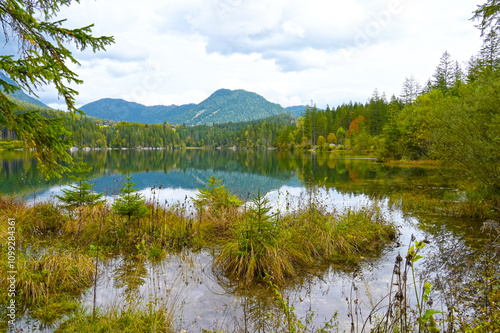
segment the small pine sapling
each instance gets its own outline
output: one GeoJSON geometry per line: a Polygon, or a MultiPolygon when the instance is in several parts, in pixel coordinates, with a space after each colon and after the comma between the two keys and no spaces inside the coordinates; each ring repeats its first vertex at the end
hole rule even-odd
{"type": "Polygon", "coordinates": [[[143,196],[138,194],[134,194],[137,190],[136,183],[131,182],[132,177],[129,173],[125,178],[126,181],[123,182],[122,185],[120,197],[115,200],[112,206],[113,210],[119,215],[128,217],[128,225],[133,220],[138,220],[146,215],[147,211],[147,208],[144,204],[144,200],[143,196]]]}
{"type": "Polygon", "coordinates": [[[62,196],[56,196],[56,198],[62,202],[65,207],[70,210],[84,206],[92,206],[102,202],[102,198],[103,194],[94,192],[93,189],[96,183],[92,184],[88,181],[92,178],[88,175],[92,169],[85,164],[82,159],[79,159],[72,169],[71,173],[69,176],[75,183],[69,185],[69,188],[62,190],[63,194],[62,196]]]}

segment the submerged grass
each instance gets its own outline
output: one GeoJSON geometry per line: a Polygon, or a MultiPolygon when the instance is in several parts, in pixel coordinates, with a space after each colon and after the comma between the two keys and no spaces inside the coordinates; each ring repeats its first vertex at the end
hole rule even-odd
{"type": "Polygon", "coordinates": [[[59,333],[70,332],[94,333],[95,332],[115,332],[119,333],[124,332],[136,333],[147,332],[174,332],[173,326],[174,320],[174,316],[172,312],[168,310],[168,307],[150,302],[145,309],[135,306],[129,306],[124,309],[113,308],[103,312],[98,311],[95,317],[84,309],[80,310],[72,317],[63,323],[55,332],[59,333]]]}
{"type": "MultiPolygon", "coordinates": [[[[15,294],[16,310],[19,314],[29,309],[32,317],[39,319],[46,324],[50,324],[59,319],[66,313],[74,311],[78,308],[78,298],[85,289],[91,286],[94,275],[94,266],[91,259],[88,255],[74,251],[70,252],[57,249],[46,249],[40,253],[35,253],[28,250],[24,251],[19,251],[16,255],[15,294]]],[[[12,269],[4,259],[0,273],[0,288],[8,291],[10,282],[7,278],[12,269]]],[[[2,293],[0,304],[8,304],[7,293],[2,293]]]]}
{"type": "MultiPolygon", "coordinates": [[[[16,219],[17,263],[18,278],[16,282],[18,313],[28,309],[31,316],[45,323],[51,323],[70,313],[76,313],[59,328],[57,332],[163,332],[172,330],[173,314],[168,307],[150,303],[147,308],[131,307],[124,310],[113,309],[93,315],[78,306],[77,297],[95,281],[99,258],[118,254],[135,258],[140,261],[148,259],[153,263],[161,261],[168,252],[186,249],[211,249],[214,254],[213,270],[241,286],[270,281],[277,286],[282,286],[312,268],[332,264],[345,267],[355,264],[366,257],[376,257],[384,246],[396,238],[396,227],[386,220],[376,205],[355,210],[330,211],[316,201],[313,191],[304,201],[304,206],[295,211],[282,214],[271,214],[269,201],[258,194],[250,205],[238,207],[239,202],[227,193],[218,191],[224,187],[214,182],[213,188],[192,204],[187,201],[175,205],[161,204],[154,200],[146,204],[147,212],[143,218],[131,221],[114,213],[109,205],[102,203],[92,207],[83,207],[77,212],[68,212],[51,201],[30,207],[7,198],[0,198],[0,249],[4,251],[8,236],[6,223],[10,217],[16,219]]],[[[424,193],[404,193],[391,196],[390,204],[405,211],[444,215],[482,217],[491,216],[491,205],[471,200],[434,198],[424,193]]],[[[8,289],[6,255],[1,259],[0,288],[8,289]]],[[[7,304],[6,294],[0,294],[0,304],[7,304]]],[[[0,316],[6,310],[0,306],[0,316]]]]}
{"type": "Polygon", "coordinates": [[[394,194],[390,196],[389,201],[390,206],[401,209],[403,212],[410,213],[444,216],[451,216],[476,219],[482,220],[499,216],[499,202],[474,198],[470,198],[465,194],[460,195],[457,193],[448,198],[444,198],[434,197],[423,191],[413,191],[394,194]]]}
{"type": "MultiPolygon", "coordinates": [[[[51,201],[30,206],[0,197],[1,249],[7,244],[7,222],[10,217],[16,220],[16,262],[18,275],[16,281],[18,312],[29,309],[31,316],[49,324],[74,311],[78,312],[76,298],[96,280],[100,259],[118,254],[147,259],[153,263],[162,260],[168,252],[184,249],[211,249],[215,255],[214,270],[228,278],[247,285],[264,281],[266,275],[274,284],[283,285],[290,278],[298,277],[305,269],[326,263],[352,263],[379,248],[395,237],[395,229],[373,210],[348,211],[343,214],[328,213],[314,205],[294,213],[282,215],[271,215],[269,202],[259,194],[248,208],[237,207],[241,203],[230,195],[219,190],[227,191],[220,185],[216,185],[213,192],[204,192],[203,200],[191,204],[187,201],[173,205],[161,205],[153,200],[147,204],[147,213],[143,218],[131,221],[127,217],[116,215],[107,203],[79,207],[77,211],[68,211],[51,201]]],[[[125,312],[100,316],[97,325],[120,325],[137,316],[137,312],[125,312]]],[[[7,269],[2,269],[0,287],[7,290],[7,269]]],[[[88,318],[80,314],[77,321],[84,323],[88,318]]],[[[3,268],[7,268],[6,255],[1,262],[3,268]]],[[[2,305],[8,301],[3,294],[2,305]]],[[[152,318],[142,318],[139,322],[147,321],[152,318]]]]}

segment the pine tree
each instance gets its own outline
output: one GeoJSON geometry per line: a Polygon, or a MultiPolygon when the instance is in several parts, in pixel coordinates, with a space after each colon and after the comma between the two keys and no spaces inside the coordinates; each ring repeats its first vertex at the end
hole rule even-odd
{"type": "Polygon", "coordinates": [[[401,93],[400,97],[404,104],[406,105],[410,104],[416,100],[421,91],[421,89],[420,85],[413,75],[412,74],[409,78],[405,78],[402,89],[402,93],[401,93]]]}
{"type": "Polygon", "coordinates": [[[459,87],[464,83],[464,80],[465,76],[462,68],[458,61],[455,61],[452,72],[452,82],[451,87],[454,90],[459,87]]]}
{"type": "Polygon", "coordinates": [[[479,58],[482,66],[488,69],[497,69],[500,65],[500,37],[497,31],[491,30],[484,38],[482,47],[479,54],[479,58]]]}
{"type": "Polygon", "coordinates": [[[91,184],[89,174],[92,168],[88,167],[81,158],[74,166],[72,169],[72,174],[68,176],[76,182],[74,184],[70,184],[68,189],[64,189],[61,191],[65,194],[61,196],[56,196],[64,205],[66,208],[71,209],[79,208],[83,206],[92,206],[103,201],[101,199],[103,194],[96,193],[92,190],[95,184],[91,184]]]}
{"type": "Polygon", "coordinates": [[[439,89],[446,94],[453,85],[453,63],[451,59],[451,55],[446,51],[445,51],[440,60],[440,62],[433,76],[432,87],[434,89],[439,89]]]}
{"type": "Polygon", "coordinates": [[[495,30],[497,31],[500,30],[500,0],[487,0],[485,4],[478,6],[478,9],[475,11],[473,19],[481,21],[477,27],[481,30],[481,35],[484,36],[488,34],[488,32],[495,30]]]}
{"type": "Polygon", "coordinates": [[[481,67],[479,59],[476,57],[472,56],[468,62],[467,63],[467,73],[465,78],[467,83],[471,83],[476,81],[479,77],[481,72],[480,66],[481,67]]]}
{"type": "Polygon", "coordinates": [[[208,179],[208,188],[203,188],[198,190],[197,198],[194,200],[198,208],[202,210],[205,208],[215,213],[218,213],[223,210],[227,210],[231,208],[240,206],[242,202],[235,195],[231,194],[227,188],[223,184],[224,179],[218,179],[213,175],[212,177],[208,179]]]}
{"type": "Polygon", "coordinates": [[[132,194],[137,191],[136,183],[131,182],[132,177],[129,173],[125,178],[126,181],[123,182],[122,185],[120,197],[115,200],[112,206],[113,210],[119,215],[128,217],[128,221],[130,224],[130,221],[142,218],[147,212],[147,208],[144,204],[144,199],[141,195],[137,194],[132,194]]]}

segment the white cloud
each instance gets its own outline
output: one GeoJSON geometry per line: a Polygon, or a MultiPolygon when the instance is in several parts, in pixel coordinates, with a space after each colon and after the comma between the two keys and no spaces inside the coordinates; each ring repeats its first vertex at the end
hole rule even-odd
{"type": "MultiPolygon", "coordinates": [[[[67,17],[71,26],[82,26],[95,22],[94,34],[115,36],[116,44],[109,47],[107,52],[91,53],[74,53],[83,65],[75,70],[86,83],[76,88],[81,92],[76,101],[80,105],[105,97],[122,98],[148,105],[198,103],[219,88],[244,89],[256,92],[270,100],[286,106],[309,103],[312,98],[319,107],[332,106],[351,100],[364,102],[376,88],[390,95],[400,93],[400,87],[405,77],[412,74],[423,83],[431,76],[443,52],[447,49],[456,60],[465,61],[478,50],[480,44],[479,33],[468,19],[480,1],[450,0],[369,0],[340,1],[334,0],[179,0],[158,1],[98,0],[75,3],[61,12],[61,18],[67,17]]],[[[39,94],[50,105],[61,105],[53,91],[49,88],[39,94]]]]}

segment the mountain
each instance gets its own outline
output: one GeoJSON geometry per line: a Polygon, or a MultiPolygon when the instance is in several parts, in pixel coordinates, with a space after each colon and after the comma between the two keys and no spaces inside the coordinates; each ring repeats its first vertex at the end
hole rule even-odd
{"type": "Polygon", "coordinates": [[[307,107],[302,105],[300,106],[296,106],[286,107],[286,110],[289,112],[293,115],[298,119],[299,116],[303,115],[307,107]]]}
{"type": "MultiPolygon", "coordinates": [[[[105,98],[94,102],[89,103],[81,107],[80,110],[84,111],[87,116],[110,120],[134,122],[150,124],[156,123],[155,118],[161,118],[163,114],[177,108],[175,105],[169,106],[145,106],[141,104],[118,99],[105,98]]],[[[158,121],[159,124],[164,121],[158,121]]]]}
{"type": "Polygon", "coordinates": [[[211,96],[197,105],[183,113],[171,118],[171,123],[184,123],[193,125],[202,124],[209,124],[227,122],[231,121],[234,122],[249,121],[268,117],[286,112],[286,110],[278,104],[272,103],[256,93],[239,90],[220,89],[212,94],[211,96]]]}
{"type": "Polygon", "coordinates": [[[85,105],[79,108],[89,116],[110,120],[134,122],[149,124],[168,122],[174,124],[182,124],[191,125],[249,121],[281,114],[289,112],[278,104],[269,102],[263,97],[255,93],[242,90],[219,89],[205,100],[198,104],[194,104],[162,106],[145,106],[140,104],[119,99],[102,99],[85,105]]]}
{"type": "MultiPolygon", "coordinates": [[[[39,100],[28,95],[21,90],[18,90],[13,93],[9,94],[9,96],[13,97],[19,100],[44,108],[50,109],[50,107],[40,101],[39,100]]],[[[19,87],[15,82],[8,77],[2,73],[0,71],[0,80],[2,80],[8,83],[9,84],[19,87]]],[[[0,87],[0,91],[4,92],[3,91],[2,87],[0,87]]]]}

